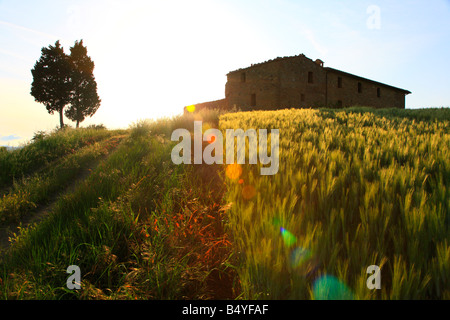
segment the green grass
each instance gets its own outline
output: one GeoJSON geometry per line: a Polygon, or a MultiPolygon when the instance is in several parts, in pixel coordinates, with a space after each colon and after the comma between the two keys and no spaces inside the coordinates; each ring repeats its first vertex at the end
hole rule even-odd
{"type": "Polygon", "coordinates": [[[233,203],[228,222],[228,229],[240,254],[239,277],[245,299],[319,299],[325,297],[320,288],[327,277],[333,277],[334,284],[324,285],[331,290],[337,286],[335,297],[361,299],[448,299],[450,284],[449,212],[450,206],[450,143],[448,109],[430,111],[390,110],[377,110],[366,108],[354,108],[347,110],[291,110],[239,113],[221,116],[220,128],[280,128],[280,170],[275,176],[260,176],[259,166],[243,164],[242,181],[228,179],[227,200],[233,203]],[[381,266],[381,290],[368,290],[366,268],[371,265],[381,266]],[[244,187],[254,188],[256,194],[250,199],[245,197],[244,187]],[[430,113],[433,119],[427,120],[430,113]]]}
{"type": "Polygon", "coordinates": [[[107,155],[111,149],[115,147],[121,137],[119,136],[92,143],[80,148],[75,152],[67,155],[38,173],[32,174],[25,178],[14,181],[13,185],[9,189],[0,199],[0,224],[19,220],[26,215],[35,209],[40,205],[44,204],[57,194],[73,181],[89,164],[103,156],[107,155]]]}
{"type": "MultiPolygon", "coordinates": [[[[224,212],[219,205],[220,193],[207,187],[213,179],[207,178],[208,183],[199,181],[201,170],[204,177],[211,168],[175,166],[171,161],[172,142],[150,129],[149,122],[142,122],[134,125],[128,130],[129,138],[125,139],[94,171],[69,194],[60,198],[50,216],[38,225],[22,230],[14,239],[13,245],[0,262],[0,293],[3,299],[207,299],[218,296],[227,286],[231,289],[232,279],[226,278],[227,284],[217,276],[232,271],[229,266],[229,242],[221,230],[224,212]],[[82,290],[71,291],[66,288],[66,268],[73,264],[78,265],[82,273],[82,290]]],[[[168,126],[179,119],[165,119],[168,126]]]]}
{"type": "Polygon", "coordinates": [[[108,130],[100,128],[83,128],[76,130],[67,126],[67,128],[55,130],[49,133],[41,132],[36,133],[33,140],[21,148],[13,151],[0,150],[0,190],[6,191],[14,182],[28,176],[33,173],[37,173],[47,170],[49,166],[53,166],[55,161],[75,152],[80,148],[95,143],[112,136],[123,133],[119,130],[108,130]]]}
{"type": "Polygon", "coordinates": [[[265,111],[222,114],[217,111],[208,111],[155,121],[141,121],[120,132],[93,128],[80,130],[56,131],[29,144],[21,152],[0,155],[1,163],[12,170],[3,175],[3,211],[9,220],[20,220],[25,213],[46,202],[59,190],[70,184],[91,161],[100,161],[97,167],[56,202],[46,220],[19,231],[13,238],[12,246],[0,259],[0,299],[299,299],[449,299],[450,275],[449,221],[450,146],[448,109],[407,110],[351,108],[343,110],[326,109],[265,111]],[[260,176],[260,165],[242,165],[242,175],[234,180],[226,177],[226,165],[174,165],[171,160],[171,151],[176,142],[170,142],[171,133],[178,128],[193,129],[193,120],[203,120],[203,127],[280,129],[280,170],[275,176],[260,176]],[[375,264],[381,267],[381,290],[368,290],[366,268],[375,264]],[[81,270],[81,290],[67,290],[68,265],[78,265],[81,270]],[[111,148],[111,138],[126,134],[117,147],[111,148]]]}

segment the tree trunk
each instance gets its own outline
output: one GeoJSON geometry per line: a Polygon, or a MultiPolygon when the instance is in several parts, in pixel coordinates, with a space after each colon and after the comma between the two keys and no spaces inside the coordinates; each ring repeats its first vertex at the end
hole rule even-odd
{"type": "Polygon", "coordinates": [[[77,120],[76,127],[77,128],[79,128],[79,120],[77,120]]]}
{"type": "Polygon", "coordinates": [[[60,109],[59,113],[60,115],[60,127],[62,128],[64,127],[63,116],[63,109],[60,109]]]}

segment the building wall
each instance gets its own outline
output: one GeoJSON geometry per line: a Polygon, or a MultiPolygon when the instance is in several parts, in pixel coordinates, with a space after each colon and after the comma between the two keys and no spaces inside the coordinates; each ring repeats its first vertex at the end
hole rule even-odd
{"type": "Polygon", "coordinates": [[[327,105],[331,107],[345,107],[358,105],[363,106],[371,106],[377,108],[405,108],[405,94],[401,91],[366,80],[348,76],[344,74],[332,72],[328,72],[327,100],[327,105]],[[341,88],[338,87],[338,78],[341,78],[341,88]],[[361,83],[361,92],[358,91],[358,83],[361,83]]]}
{"type": "Polygon", "coordinates": [[[325,105],[326,72],[322,67],[311,60],[303,56],[299,56],[292,59],[284,60],[280,62],[280,101],[279,106],[283,108],[296,108],[312,106],[312,105],[319,106],[325,105]]]}
{"type": "Polygon", "coordinates": [[[303,55],[284,59],[276,59],[265,63],[229,73],[225,93],[231,107],[235,106],[244,109],[277,109],[295,107],[302,107],[320,104],[324,106],[325,102],[326,73],[323,68],[304,56],[303,55]],[[309,73],[312,72],[312,84],[309,80],[309,73]]]}
{"type": "Polygon", "coordinates": [[[258,65],[245,69],[233,72],[227,75],[227,80],[225,94],[231,108],[235,106],[244,109],[242,110],[250,109],[255,107],[259,109],[276,108],[279,103],[279,62],[272,62],[264,65],[258,65]],[[252,102],[252,95],[254,100],[252,102]]]}

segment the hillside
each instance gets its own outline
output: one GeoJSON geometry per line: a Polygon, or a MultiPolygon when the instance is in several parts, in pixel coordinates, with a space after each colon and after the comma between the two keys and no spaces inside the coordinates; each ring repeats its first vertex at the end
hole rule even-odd
{"type": "MultiPolygon", "coordinates": [[[[377,110],[365,108],[354,108],[345,110],[295,110],[261,111],[221,114],[215,111],[206,111],[153,122],[144,121],[133,124],[128,130],[108,130],[101,128],[59,130],[48,134],[37,134],[33,142],[18,151],[0,152],[0,231],[6,241],[0,260],[0,291],[2,299],[292,299],[449,299],[450,250],[449,246],[450,116],[448,109],[420,110],[377,110]],[[193,130],[193,120],[203,120],[203,128],[236,129],[280,129],[280,155],[278,172],[271,176],[260,176],[261,165],[175,165],[170,158],[175,142],[170,141],[172,132],[179,127],[193,130]],[[71,265],[80,266],[82,290],[68,290],[66,268],[71,265]],[[381,268],[381,290],[368,290],[366,268],[375,264],[381,268]]],[[[203,149],[215,139],[203,142],[203,149]]]]}

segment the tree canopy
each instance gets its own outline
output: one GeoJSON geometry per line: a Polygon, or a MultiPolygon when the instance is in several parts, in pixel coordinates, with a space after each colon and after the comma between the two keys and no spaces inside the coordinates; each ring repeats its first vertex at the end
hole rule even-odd
{"type": "Polygon", "coordinates": [[[97,93],[97,84],[93,75],[94,63],[87,54],[87,48],[83,44],[82,39],[80,42],[76,41],[74,46],[70,48],[71,53],[69,58],[72,68],[71,83],[72,81],[72,88],[70,99],[70,107],[66,110],[65,115],[70,119],[77,122],[77,127],[88,116],[92,116],[98,109],[101,101],[97,93]]]}
{"type": "Polygon", "coordinates": [[[31,92],[36,101],[44,104],[51,115],[56,111],[60,113],[60,126],[64,127],[63,114],[71,120],[76,122],[77,128],[80,122],[84,121],[86,117],[94,115],[98,109],[101,101],[97,93],[97,85],[93,72],[95,66],[93,61],[87,54],[87,49],[83,44],[83,40],[76,41],[73,47],[70,48],[70,55],[65,54],[58,40],[54,45],[47,48],[42,48],[42,54],[32,70],[33,80],[31,92]],[[68,108],[63,113],[64,109],[68,104],[68,108]]]}
{"type": "Polygon", "coordinates": [[[34,67],[31,71],[33,76],[33,80],[31,90],[31,94],[37,102],[42,103],[46,106],[48,112],[52,115],[55,111],[60,113],[60,124],[62,128],[64,126],[63,117],[63,109],[69,102],[71,87],[70,78],[71,72],[71,68],[69,60],[58,40],[55,44],[55,46],[50,46],[47,48],[42,48],[42,54],[39,60],[36,62],[34,67]]]}

